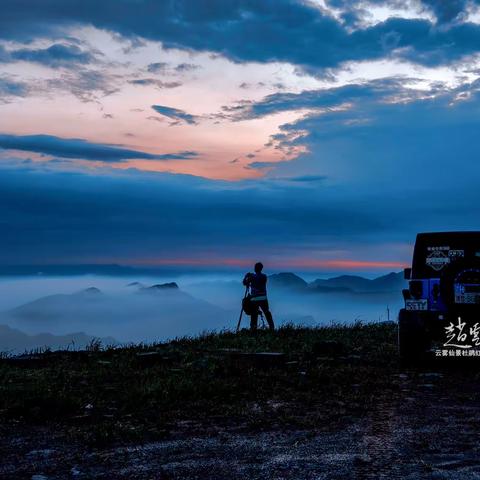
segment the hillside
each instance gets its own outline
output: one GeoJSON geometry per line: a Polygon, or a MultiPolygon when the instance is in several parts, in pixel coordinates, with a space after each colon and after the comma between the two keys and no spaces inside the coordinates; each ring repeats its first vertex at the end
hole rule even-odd
{"type": "MultiPolygon", "coordinates": [[[[366,375],[387,368],[393,368],[396,362],[395,325],[381,324],[308,328],[285,326],[272,333],[260,330],[256,336],[246,329],[237,334],[228,332],[207,334],[197,337],[184,337],[169,342],[116,348],[96,346],[85,351],[59,351],[40,355],[42,368],[27,370],[16,368],[24,364],[24,359],[4,357],[0,364],[1,383],[7,386],[0,398],[0,414],[14,418],[18,415],[43,421],[56,419],[64,421],[70,417],[84,414],[84,405],[94,403],[96,421],[106,421],[105,415],[112,410],[116,419],[129,415],[137,422],[146,420],[153,409],[163,413],[152,420],[161,431],[174,418],[185,415],[208,415],[219,408],[225,413],[241,416],[246,402],[266,401],[279,395],[285,401],[300,401],[305,394],[321,387],[323,401],[337,401],[329,396],[340,394],[330,391],[331,381],[325,381],[329,375],[340,376],[342,384],[348,389],[348,372],[360,366],[366,375]],[[281,356],[251,356],[256,352],[280,352],[281,356]],[[310,371],[307,384],[301,372],[310,371]],[[63,393],[60,397],[56,393],[61,387],[63,393]]],[[[368,380],[377,383],[375,375],[368,380]]]]}
{"type": "Polygon", "coordinates": [[[479,375],[473,369],[442,369],[441,365],[426,365],[427,369],[401,370],[398,361],[394,323],[308,329],[287,327],[274,332],[209,334],[193,338],[182,338],[171,342],[103,350],[97,345],[84,352],[59,352],[29,357],[0,359],[0,454],[0,478],[56,478],[128,479],[153,478],[161,480],[230,479],[380,478],[470,478],[472,466],[478,465],[478,439],[474,425],[480,420],[479,375]],[[455,442],[438,431],[455,431],[455,442]]]}

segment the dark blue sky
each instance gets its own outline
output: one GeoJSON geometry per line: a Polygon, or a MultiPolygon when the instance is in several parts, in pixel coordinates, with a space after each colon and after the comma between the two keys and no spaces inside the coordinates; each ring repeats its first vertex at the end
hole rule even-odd
{"type": "Polygon", "coordinates": [[[417,231],[479,229],[480,2],[428,0],[417,1],[270,0],[157,0],[47,0],[3,0],[0,25],[0,263],[118,263],[245,266],[258,257],[276,268],[330,270],[396,270],[409,261],[411,245],[417,231]]]}

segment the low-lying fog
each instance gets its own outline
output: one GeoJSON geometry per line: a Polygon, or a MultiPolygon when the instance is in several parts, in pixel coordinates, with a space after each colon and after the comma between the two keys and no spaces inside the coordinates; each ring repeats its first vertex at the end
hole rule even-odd
{"type": "MultiPolygon", "coordinates": [[[[160,277],[112,277],[92,275],[69,277],[24,277],[0,278],[0,351],[20,352],[26,349],[48,346],[58,348],[70,344],[75,348],[82,348],[94,337],[101,337],[104,343],[165,340],[177,336],[196,334],[206,330],[235,329],[240,311],[240,302],[245,290],[241,283],[241,276],[205,275],[160,277]],[[146,288],[175,281],[179,288],[172,285],[159,288],[146,288]]],[[[332,322],[351,323],[357,320],[368,322],[395,319],[401,304],[401,286],[393,288],[389,285],[364,291],[354,283],[345,287],[342,282],[313,289],[296,279],[281,277],[269,281],[269,301],[276,323],[327,324],[332,322]]],[[[248,326],[249,318],[244,315],[242,326],[248,326]]]]}

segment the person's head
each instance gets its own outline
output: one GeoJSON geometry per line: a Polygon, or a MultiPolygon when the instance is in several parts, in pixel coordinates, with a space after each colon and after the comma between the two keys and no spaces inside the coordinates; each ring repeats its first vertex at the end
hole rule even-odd
{"type": "Polygon", "coordinates": [[[256,273],[260,273],[263,269],[263,264],[261,262],[257,262],[254,267],[254,270],[256,273]]]}

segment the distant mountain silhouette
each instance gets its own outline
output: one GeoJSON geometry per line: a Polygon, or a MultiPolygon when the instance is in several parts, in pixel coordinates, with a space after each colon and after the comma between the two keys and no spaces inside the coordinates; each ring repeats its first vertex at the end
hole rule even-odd
{"type": "MultiPolygon", "coordinates": [[[[54,335],[47,333],[42,333],[34,335],[29,335],[16,329],[10,327],[6,325],[0,325],[0,352],[5,352],[20,353],[26,350],[41,349],[39,348],[49,347],[53,349],[69,348],[74,349],[84,349],[95,337],[86,334],[82,332],[72,333],[64,335],[54,335]]],[[[119,343],[114,338],[110,337],[100,339],[104,345],[111,345],[119,343]]]]}
{"type": "Polygon", "coordinates": [[[167,290],[179,290],[177,283],[173,282],[167,282],[169,283],[157,284],[147,287],[140,288],[142,292],[151,292],[167,290]]]}
{"type": "Polygon", "coordinates": [[[102,294],[101,290],[95,287],[90,287],[76,293],[75,295],[100,295],[102,294]]]}
{"type": "Polygon", "coordinates": [[[85,330],[98,336],[107,336],[113,333],[119,341],[146,341],[173,336],[197,333],[206,329],[223,328],[232,322],[233,313],[208,302],[194,297],[180,289],[176,283],[170,282],[137,289],[127,290],[123,293],[107,294],[94,287],[71,294],[60,294],[43,297],[0,314],[0,322],[30,333],[51,332],[57,335],[65,335],[70,331],[85,330]]]}
{"type": "Polygon", "coordinates": [[[360,276],[344,275],[324,280],[319,278],[309,284],[309,289],[320,291],[336,290],[337,291],[350,291],[356,293],[376,293],[399,292],[404,288],[405,282],[402,271],[398,273],[392,272],[386,275],[371,280],[360,276]]]}
{"type": "Polygon", "coordinates": [[[85,291],[82,291],[71,294],[56,294],[43,297],[15,308],[7,312],[8,317],[29,321],[54,323],[61,320],[65,315],[74,315],[87,307],[91,308],[94,304],[98,305],[102,302],[104,295],[96,293],[92,294],[85,291]]]}
{"type": "Polygon", "coordinates": [[[402,271],[398,273],[392,272],[388,274],[371,280],[360,276],[348,275],[344,275],[327,279],[318,279],[310,283],[308,283],[298,275],[290,272],[275,274],[269,276],[269,287],[277,288],[290,289],[307,292],[330,293],[338,292],[365,293],[378,293],[399,292],[404,288],[405,282],[402,271]]]}
{"type": "Polygon", "coordinates": [[[268,277],[268,286],[270,287],[291,288],[303,290],[302,289],[307,289],[308,283],[296,274],[289,272],[281,272],[283,273],[273,274],[268,277]]]}

